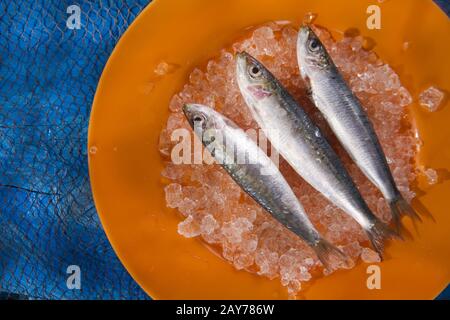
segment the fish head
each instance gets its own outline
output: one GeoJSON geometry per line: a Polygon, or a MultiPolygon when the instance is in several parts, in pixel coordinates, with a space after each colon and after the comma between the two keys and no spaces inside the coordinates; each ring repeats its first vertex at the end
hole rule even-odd
{"type": "Polygon", "coordinates": [[[236,63],[236,72],[237,82],[241,92],[246,102],[250,108],[254,108],[261,104],[264,101],[270,98],[274,94],[271,78],[273,77],[267,69],[256,59],[246,52],[241,52],[237,54],[236,63]]]}
{"type": "Polygon", "coordinates": [[[185,104],[182,109],[189,123],[193,129],[196,134],[200,137],[202,137],[202,141],[205,142],[209,141],[211,137],[224,130],[228,127],[237,127],[232,121],[222,116],[218,112],[211,108],[207,106],[199,104],[185,104]]]}
{"type": "Polygon", "coordinates": [[[297,41],[297,55],[298,61],[300,68],[301,75],[303,79],[311,78],[314,73],[326,70],[330,67],[331,63],[330,62],[329,56],[324,46],[318,37],[309,25],[303,25],[300,29],[298,34],[297,41]]]}
{"type": "Polygon", "coordinates": [[[212,109],[206,106],[199,104],[185,104],[182,109],[188,121],[191,126],[196,132],[201,133],[215,125],[212,122],[212,118],[210,114],[212,109]]]}

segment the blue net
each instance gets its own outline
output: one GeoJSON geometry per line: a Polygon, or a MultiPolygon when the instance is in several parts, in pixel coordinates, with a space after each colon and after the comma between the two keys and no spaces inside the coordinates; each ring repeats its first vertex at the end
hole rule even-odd
{"type": "Polygon", "coordinates": [[[92,198],[88,175],[86,146],[89,114],[98,81],[104,66],[118,39],[143,8],[148,4],[149,0],[93,1],[20,1],[0,0],[0,291],[7,292],[8,296],[53,299],[142,299],[147,297],[122,266],[112,249],[99,222],[92,198]],[[66,269],[72,264],[80,267],[81,290],[69,289],[66,283],[69,276],[66,269]],[[67,27],[66,22],[74,11],[66,11],[73,3],[80,7],[80,30],[67,27]]]}

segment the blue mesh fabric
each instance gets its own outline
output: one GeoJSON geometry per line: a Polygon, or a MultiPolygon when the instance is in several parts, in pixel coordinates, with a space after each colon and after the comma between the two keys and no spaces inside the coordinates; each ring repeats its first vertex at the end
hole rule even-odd
{"type": "Polygon", "coordinates": [[[101,299],[148,298],[132,279],[116,257],[99,222],[92,198],[89,182],[86,149],[89,114],[99,77],[108,58],[119,38],[142,9],[148,4],[149,0],[110,0],[53,1],[0,0],[0,291],[36,298],[55,299],[101,299]],[[65,284],[68,276],[66,272],[68,265],[78,265],[81,269],[81,290],[69,290],[65,284]],[[81,7],[81,30],[66,28],[67,9],[72,3],[81,7]]]}

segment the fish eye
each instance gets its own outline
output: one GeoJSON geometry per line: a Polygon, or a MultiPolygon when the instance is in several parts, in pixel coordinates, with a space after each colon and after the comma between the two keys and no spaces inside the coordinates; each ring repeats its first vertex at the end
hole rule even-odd
{"type": "Polygon", "coordinates": [[[261,69],[256,65],[251,65],[249,68],[249,73],[252,78],[258,78],[261,74],[261,69]]]}
{"type": "Polygon", "coordinates": [[[197,124],[202,124],[204,121],[205,120],[203,116],[199,115],[195,115],[193,119],[194,123],[197,124]]]}
{"type": "Polygon", "coordinates": [[[311,52],[314,52],[318,51],[319,47],[319,41],[316,39],[311,39],[309,43],[309,48],[311,52]]]}

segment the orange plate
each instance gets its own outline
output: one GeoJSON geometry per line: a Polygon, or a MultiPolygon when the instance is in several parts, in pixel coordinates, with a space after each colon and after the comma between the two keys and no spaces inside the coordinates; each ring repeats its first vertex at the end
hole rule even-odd
{"type": "MultiPolygon", "coordinates": [[[[375,51],[399,73],[401,79],[416,100],[420,91],[433,84],[449,92],[450,59],[450,23],[444,13],[430,0],[387,0],[381,3],[367,0],[303,0],[156,0],[145,9],[122,38],[111,56],[100,81],[93,106],[89,131],[89,169],[96,206],[107,235],[120,259],[132,276],[151,297],[159,299],[187,298],[192,299],[287,299],[286,289],[281,286],[278,279],[270,280],[242,271],[238,271],[208,250],[199,239],[187,239],[177,234],[177,224],[180,220],[177,212],[166,208],[160,173],[163,166],[157,147],[159,135],[168,115],[168,104],[171,96],[181,88],[191,70],[197,65],[201,65],[239,35],[242,29],[271,20],[290,20],[298,25],[307,11],[320,14],[316,22],[332,30],[360,29],[361,34],[372,38],[376,41],[375,51]],[[381,7],[381,30],[366,29],[367,6],[375,3],[381,7]],[[154,70],[161,60],[180,65],[175,71],[152,85],[154,70]],[[401,50],[405,40],[411,44],[408,50],[401,50]]],[[[388,259],[381,264],[381,290],[368,290],[366,286],[366,264],[361,263],[352,270],[334,274],[315,281],[303,294],[306,299],[432,299],[448,284],[450,277],[450,216],[449,211],[450,181],[444,181],[426,189],[420,200],[433,214],[435,222],[429,219],[419,226],[420,235],[409,241],[392,243],[387,249],[388,259]]],[[[450,170],[450,110],[448,103],[435,113],[429,113],[414,103],[410,108],[424,143],[418,161],[427,167],[450,170]]]]}

